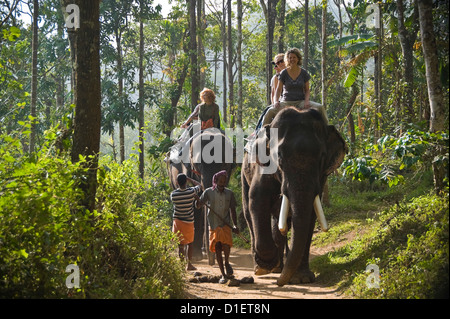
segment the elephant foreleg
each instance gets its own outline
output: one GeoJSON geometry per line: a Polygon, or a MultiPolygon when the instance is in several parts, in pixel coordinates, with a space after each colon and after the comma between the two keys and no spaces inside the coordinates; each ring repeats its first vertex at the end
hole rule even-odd
{"type": "Polygon", "coordinates": [[[252,200],[250,203],[250,216],[254,234],[253,237],[253,250],[255,262],[257,266],[255,270],[255,275],[261,275],[269,273],[279,265],[278,250],[272,235],[272,217],[269,210],[272,205],[271,204],[270,199],[258,198],[256,196],[256,200],[252,200]]]}

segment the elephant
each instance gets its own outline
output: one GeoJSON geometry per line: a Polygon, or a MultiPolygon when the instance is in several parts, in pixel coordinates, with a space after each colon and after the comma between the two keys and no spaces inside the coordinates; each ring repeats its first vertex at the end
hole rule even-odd
{"type": "Polygon", "coordinates": [[[313,109],[299,110],[293,107],[287,107],[278,113],[272,122],[264,127],[254,142],[254,147],[272,153],[277,165],[273,171],[268,172],[263,169],[265,165],[260,159],[259,151],[252,155],[247,153],[244,157],[241,173],[243,210],[250,231],[252,242],[252,251],[256,275],[267,274],[280,267],[282,261],[283,235],[277,227],[273,227],[273,219],[278,220],[280,215],[281,198],[285,195],[289,203],[288,224],[291,228],[290,250],[277,282],[279,286],[289,284],[309,283],[315,280],[314,273],[309,270],[309,252],[316,219],[314,204],[316,197],[321,198],[323,188],[328,176],[341,165],[348,150],[347,144],[333,125],[328,125],[319,112],[313,109]],[[253,161],[252,156],[257,157],[253,161]]]}
{"type": "MultiPolygon", "coordinates": [[[[200,181],[203,190],[212,186],[212,177],[219,171],[226,170],[228,174],[228,183],[234,165],[234,150],[233,145],[223,132],[215,128],[210,128],[194,135],[190,140],[189,152],[189,156],[181,156],[180,161],[169,161],[169,176],[171,180],[172,187],[176,189],[176,176],[180,173],[184,173],[188,176],[196,180],[200,181]]],[[[199,259],[203,259],[202,249],[206,250],[211,265],[213,262],[213,254],[210,254],[208,248],[209,232],[207,223],[206,212],[202,210],[195,209],[194,214],[194,225],[195,229],[193,258],[199,259]]]]}

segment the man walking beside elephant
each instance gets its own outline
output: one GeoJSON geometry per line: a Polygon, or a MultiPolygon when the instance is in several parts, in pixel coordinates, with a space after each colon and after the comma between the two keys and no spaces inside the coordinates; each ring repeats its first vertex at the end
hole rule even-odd
{"type": "Polygon", "coordinates": [[[186,249],[187,251],[187,270],[197,270],[191,263],[193,248],[194,235],[195,231],[194,226],[194,201],[199,198],[198,195],[201,190],[201,184],[182,173],[177,176],[178,188],[171,193],[170,198],[174,205],[173,223],[172,228],[173,232],[178,234],[180,240],[179,245],[179,256],[183,261],[186,257],[186,249]],[[188,181],[195,185],[194,187],[187,187],[187,183],[188,181]]]}
{"type": "Polygon", "coordinates": [[[217,173],[213,176],[213,186],[205,190],[197,203],[197,207],[201,206],[209,202],[209,206],[208,221],[210,226],[209,247],[211,252],[215,252],[218,263],[222,276],[219,282],[224,284],[233,273],[233,269],[229,263],[230,250],[232,246],[232,232],[240,233],[236,226],[232,227],[231,221],[237,226],[236,211],[236,200],[233,192],[229,189],[225,187],[228,179],[226,170],[224,170],[217,173]],[[223,261],[222,252],[224,253],[224,259],[223,261]]]}

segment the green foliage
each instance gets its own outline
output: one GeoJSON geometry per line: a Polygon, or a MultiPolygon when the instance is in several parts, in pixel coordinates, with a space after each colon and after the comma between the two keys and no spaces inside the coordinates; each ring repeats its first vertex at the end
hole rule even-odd
{"type": "Polygon", "coordinates": [[[314,240],[322,243],[327,236],[336,244],[352,235],[354,239],[345,245],[313,260],[311,266],[314,271],[320,275],[318,280],[338,285],[349,297],[358,298],[437,298],[448,297],[449,225],[448,204],[448,192],[444,196],[430,195],[420,196],[410,201],[406,200],[396,205],[382,209],[378,213],[355,219],[356,215],[349,222],[335,223],[330,232],[314,240]],[[371,264],[378,265],[380,272],[380,288],[369,288],[366,283],[369,273],[366,272],[366,267],[371,264]]]}
{"type": "Polygon", "coordinates": [[[10,41],[14,41],[18,38],[19,38],[21,33],[20,29],[14,26],[13,26],[8,29],[10,30],[4,29],[2,31],[3,35],[3,39],[10,41]]]}
{"type": "Polygon", "coordinates": [[[62,297],[66,293],[64,272],[67,265],[78,262],[75,251],[82,252],[85,235],[89,233],[89,214],[82,211],[78,205],[81,198],[81,192],[76,186],[76,177],[83,173],[79,163],[75,165],[66,159],[51,156],[48,144],[32,157],[23,153],[19,137],[1,135],[0,140],[0,263],[0,294],[4,297],[19,297],[23,298],[38,297],[62,297]]]}
{"type": "Polygon", "coordinates": [[[432,163],[437,163],[448,168],[449,153],[448,152],[448,132],[433,133],[410,129],[397,138],[387,135],[379,139],[377,144],[368,144],[363,151],[366,154],[356,157],[351,157],[345,160],[341,167],[343,171],[343,177],[359,181],[367,180],[371,183],[377,180],[387,183],[391,187],[403,183],[404,179],[403,174],[404,170],[418,169],[420,165],[426,166],[432,163]]]}
{"type": "Polygon", "coordinates": [[[412,202],[397,206],[381,213],[378,229],[370,238],[366,238],[352,244],[360,246],[364,245],[366,249],[367,263],[375,263],[379,266],[381,279],[379,289],[367,289],[366,284],[367,273],[359,272],[355,275],[350,293],[362,298],[437,298],[448,297],[449,272],[449,218],[448,211],[449,207],[448,196],[441,197],[433,195],[416,198],[412,202]]]}
{"type": "Polygon", "coordinates": [[[126,161],[121,165],[107,161],[107,169],[100,169],[99,175],[98,205],[101,212],[96,220],[97,232],[106,239],[95,243],[93,248],[98,261],[93,265],[85,265],[89,268],[93,266],[98,274],[108,273],[107,281],[101,286],[93,286],[93,296],[102,297],[161,298],[180,297],[184,288],[183,273],[183,267],[176,254],[171,254],[176,248],[176,240],[168,225],[168,214],[162,215],[158,208],[161,204],[155,194],[160,191],[157,185],[150,185],[148,189],[142,180],[137,177],[137,162],[131,159],[126,161]]]}
{"type": "Polygon", "coordinates": [[[66,157],[56,155],[53,147],[57,134],[49,130],[45,144],[37,153],[29,155],[23,153],[21,141],[23,135],[0,135],[0,296],[12,298],[161,298],[180,297],[184,287],[182,264],[177,257],[174,236],[168,226],[167,204],[161,199],[161,185],[151,180],[148,186],[137,177],[137,163],[133,158],[120,165],[112,162],[105,158],[101,160],[101,167],[98,172],[97,209],[90,213],[79,206],[83,195],[77,184],[86,176],[84,159],[74,164],[66,157]],[[80,289],[70,289],[66,288],[66,268],[71,263],[80,267],[80,289]]]}

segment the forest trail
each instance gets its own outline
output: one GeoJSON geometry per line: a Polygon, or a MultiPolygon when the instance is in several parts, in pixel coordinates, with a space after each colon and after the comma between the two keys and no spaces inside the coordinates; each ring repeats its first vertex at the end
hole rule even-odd
{"type": "MultiPolygon", "coordinates": [[[[254,283],[250,284],[241,283],[239,287],[231,287],[227,284],[211,283],[207,282],[199,283],[188,282],[187,293],[186,298],[193,299],[341,299],[340,292],[334,287],[328,287],[320,283],[305,284],[297,285],[287,285],[281,288],[275,283],[280,274],[273,273],[262,276],[255,276],[253,270],[253,261],[250,250],[238,248],[231,248],[230,263],[233,268],[235,278],[239,280],[250,275],[254,278],[254,283]]],[[[207,258],[200,261],[192,262],[197,269],[196,272],[199,272],[203,275],[220,275],[220,271],[216,261],[214,266],[209,266],[207,258]]],[[[316,249],[311,245],[311,250],[310,259],[325,253],[322,249],[316,249]]],[[[193,278],[194,271],[189,271],[188,279],[193,278]]]]}

